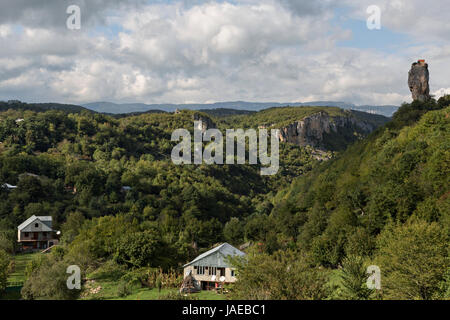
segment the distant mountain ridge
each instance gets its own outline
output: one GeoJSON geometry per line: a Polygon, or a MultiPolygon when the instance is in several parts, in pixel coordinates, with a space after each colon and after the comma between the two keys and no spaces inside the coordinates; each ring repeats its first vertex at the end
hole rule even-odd
{"type": "Polygon", "coordinates": [[[391,105],[381,106],[373,106],[367,105],[357,106],[350,103],[334,101],[318,101],[302,103],[303,102],[288,102],[284,103],[274,102],[257,102],[235,101],[233,102],[220,102],[208,104],[147,104],[139,103],[119,104],[108,102],[96,102],[84,104],[82,106],[91,110],[102,113],[119,114],[134,113],[154,111],[174,112],[178,109],[203,110],[222,109],[231,109],[243,111],[258,111],[273,107],[279,107],[290,106],[294,107],[299,106],[338,107],[344,109],[348,109],[382,115],[391,117],[399,107],[391,105]]]}
{"type": "Polygon", "coordinates": [[[40,112],[50,110],[60,110],[73,113],[78,113],[84,111],[89,111],[113,115],[119,117],[149,113],[174,112],[178,109],[180,110],[185,109],[204,112],[211,115],[220,117],[243,114],[248,114],[270,108],[287,107],[285,106],[298,107],[312,106],[321,107],[336,107],[347,110],[352,110],[392,117],[399,107],[391,105],[381,106],[374,106],[366,105],[358,106],[349,103],[333,101],[319,101],[303,103],[291,103],[263,102],[265,103],[240,101],[230,102],[220,102],[209,104],[144,104],[140,103],[126,104],[119,104],[108,102],[97,102],[80,105],[53,103],[27,103],[16,100],[10,100],[8,101],[0,101],[0,111],[5,111],[9,109],[15,109],[30,110],[40,112]]]}
{"type": "Polygon", "coordinates": [[[43,112],[51,110],[58,110],[67,112],[72,113],[79,113],[85,111],[92,112],[93,110],[77,105],[68,104],[52,103],[28,103],[22,102],[18,100],[10,100],[8,101],[0,101],[0,112],[5,111],[10,109],[19,110],[29,110],[37,112],[43,112]]]}

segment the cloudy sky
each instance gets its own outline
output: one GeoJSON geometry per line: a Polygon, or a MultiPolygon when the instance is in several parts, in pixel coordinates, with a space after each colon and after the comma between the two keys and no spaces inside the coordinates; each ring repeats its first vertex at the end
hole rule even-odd
{"type": "Polygon", "coordinates": [[[407,73],[412,63],[421,57],[430,63],[431,91],[438,96],[450,91],[450,0],[324,0],[320,1],[300,0],[157,1],[139,0],[0,0],[0,100],[18,99],[29,102],[85,103],[97,101],[158,103],[204,103],[239,100],[265,102],[303,102],[319,100],[347,101],[357,104],[397,104],[411,100],[407,84],[407,73]],[[81,10],[81,30],[69,30],[66,25],[67,15],[66,10],[69,5],[78,5],[81,10]],[[370,5],[377,5],[381,10],[381,30],[368,30],[366,23],[369,16],[366,11],[370,5]]]}

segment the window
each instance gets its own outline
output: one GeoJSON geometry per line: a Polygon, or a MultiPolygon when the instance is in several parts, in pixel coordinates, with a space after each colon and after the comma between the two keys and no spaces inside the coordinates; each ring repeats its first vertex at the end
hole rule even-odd
{"type": "Polygon", "coordinates": [[[197,270],[197,275],[204,275],[205,273],[205,267],[201,266],[197,267],[195,267],[197,270]]]}
{"type": "Polygon", "coordinates": [[[27,232],[25,232],[24,235],[25,237],[29,237],[29,233],[27,232]]]}
{"type": "Polygon", "coordinates": [[[37,222],[35,225],[35,228],[38,228],[39,226],[39,224],[37,222]]]}
{"type": "Polygon", "coordinates": [[[215,267],[210,267],[209,270],[208,275],[213,276],[213,275],[217,275],[217,268],[215,267]]]}
{"type": "Polygon", "coordinates": [[[235,270],[231,270],[231,276],[234,277],[235,277],[235,270]]]}

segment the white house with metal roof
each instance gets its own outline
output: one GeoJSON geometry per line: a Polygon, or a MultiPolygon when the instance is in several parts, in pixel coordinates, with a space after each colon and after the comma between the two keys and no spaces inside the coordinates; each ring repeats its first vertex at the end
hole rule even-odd
{"type": "Polygon", "coordinates": [[[17,186],[11,185],[7,183],[3,184],[2,183],[1,187],[9,190],[13,190],[18,188],[17,186]]]}
{"type": "Polygon", "coordinates": [[[185,265],[184,266],[184,277],[192,276],[198,287],[204,290],[214,289],[220,287],[224,284],[232,283],[236,282],[235,272],[228,260],[228,257],[245,256],[245,253],[227,243],[224,243],[200,255],[192,261],[185,265]]]}
{"type": "Polygon", "coordinates": [[[58,243],[58,241],[55,237],[55,233],[52,227],[52,216],[36,216],[34,215],[28,219],[18,226],[18,242],[21,244],[22,250],[41,250],[46,249],[58,243]]]}

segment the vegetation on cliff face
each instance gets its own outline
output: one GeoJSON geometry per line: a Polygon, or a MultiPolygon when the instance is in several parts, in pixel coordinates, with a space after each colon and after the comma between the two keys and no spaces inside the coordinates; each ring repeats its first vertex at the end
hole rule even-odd
{"type": "MultiPolygon", "coordinates": [[[[378,262],[389,278],[386,297],[406,297],[395,288],[396,279],[405,282],[411,281],[389,257],[397,250],[411,261],[427,262],[432,256],[424,254],[417,257],[404,246],[392,246],[396,233],[405,234],[416,247],[425,252],[432,244],[440,266],[430,263],[422,282],[429,286],[413,287],[419,298],[441,297],[449,287],[443,272],[448,266],[448,252],[442,249],[442,244],[448,244],[449,212],[448,190],[449,164],[449,116],[448,99],[436,103],[404,105],[392,121],[365,140],[357,142],[334,160],[320,164],[315,150],[282,143],[280,151],[281,168],[278,176],[261,177],[256,166],[174,166],[169,157],[174,144],[170,139],[172,131],[179,128],[193,129],[194,112],[150,114],[115,118],[106,115],[83,112],[72,114],[55,110],[44,112],[13,110],[0,113],[0,184],[18,185],[17,189],[0,188],[0,248],[11,251],[17,225],[31,215],[52,215],[57,229],[63,230],[63,246],[41,260],[33,262],[23,294],[28,298],[74,298],[60,286],[64,277],[62,264],[78,264],[86,275],[108,264],[112,275],[125,269],[134,275],[119,275],[119,281],[141,281],[150,268],[175,269],[217,242],[226,241],[238,245],[246,241],[261,243],[260,251],[250,256],[248,264],[241,265],[240,275],[256,272],[253,277],[243,277],[235,292],[235,297],[306,298],[342,297],[340,289],[331,288],[327,281],[331,269],[339,267],[348,255],[361,257],[365,264],[378,262]],[[409,231],[415,229],[440,234],[425,243],[409,231]],[[273,281],[267,292],[258,296],[254,289],[266,281],[273,281]],[[283,261],[299,272],[281,272],[275,261],[283,261]],[[61,289],[50,291],[47,286],[48,269],[57,274],[50,283],[61,289]],[[290,290],[282,290],[285,283],[291,283],[290,290]],[[294,293],[299,286],[304,291],[294,293]]],[[[262,124],[289,123],[301,119],[299,112],[307,116],[324,110],[330,114],[348,114],[337,109],[318,108],[294,108],[287,110],[280,108],[253,114],[211,119],[220,128],[256,128],[262,124]]]]}

